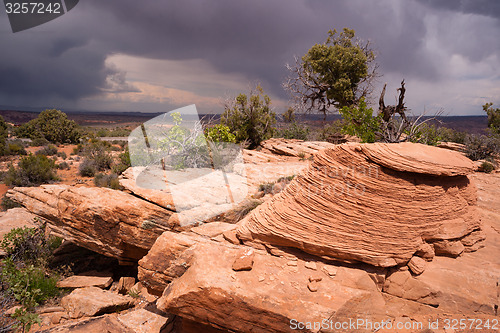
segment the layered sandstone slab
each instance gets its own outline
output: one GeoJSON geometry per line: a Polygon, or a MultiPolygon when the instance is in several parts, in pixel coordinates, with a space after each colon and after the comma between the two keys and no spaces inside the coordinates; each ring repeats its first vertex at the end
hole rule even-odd
{"type": "MultiPolygon", "coordinates": [[[[313,255],[350,261],[358,261],[377,266],[388,267],[406,263],[416,254],[430,260],[433,255],[433,244],[439,242],[446,249],[481,227],[476,205],[477,199],[476,188],[466,175],[476,169],[472,161],[455,152],[429,146],[411,143],[393,144],[364,144],[350,143],[323,150],[316,154],[310,168],[296,178],[281,192],[255,210],[241,222],[237,230],[237,237],[247,243],[267,243],[272,245],[298,248],[313,255]]],[[[470,237],[461,244],[465,250],[475,247],[470,237]]],[[[450,255],[454,253],[455,247],[449,249],[450,255]]]]}
{"type": "Polygon", "coordinates": [[[65,185],[44,185],[40,187],[17,187],[11,190],[7,194],[10,198],[23,204],[29,211],[46,219],[52,232],[80,246],[107,256],[116,258],[123,262],[135,262],[144,256],[151,247],[158,236],[166,230],[180,230],[178,221],[172,217],[172,212],[126,193],[105,188],[76,187],[65,185]]]}
{"type": "MultiPolygon", "coordinates": [[[[320,322],[350,304],[356,304],[361,298],[371,309],[383,309],[385,303],[375,284],[366,272],[359,270],[354,273],[343,268],[339,268],[335,276],[329,275],[324,263],[314,261],[315,269],[308,268],[311,263],[296,259],[293,266],[289,264],[289,259],[272,256],[266,252],[222,242],[218,242],[190,233],[181,233],[165,232],[157,241],[147,256],[140,261],[139,279],[157,292],[166,288],[157,303],[157,309],[205,324],[238,332],[289,332],[291,323],[313,321],[320,322]],[[233,264],[243,250],[254,252],[253,265],[249,270],[233,271],[233,264]],[[312,292],[308,286],[311,281],[315,282],[316,292],[312,292]]],[[[315,330],[304,330],[304,332],[312,332],[315,330]]]]}

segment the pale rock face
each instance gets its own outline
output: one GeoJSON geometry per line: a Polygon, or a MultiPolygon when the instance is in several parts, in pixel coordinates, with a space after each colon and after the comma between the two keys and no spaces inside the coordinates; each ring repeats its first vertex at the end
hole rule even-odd
{"type": "MultiPolygon", "coordinates": [[[[431,244],[458,240],[463,249],[460,239],[481,228],[476,204],[477,200],[476,188],[466,175],[474,170],[473,162],[456,152],[429,146],[411,143],[391,144],[364,144],[350,143],[323,150],[316,154],[310,167],[294,180],[282,191],[256,209],[238,224],[237,237],[246,244],[265,243],[278,246],[294,247],[320,257],[343,260],[347,262],[364,262],[375,266],[390,267],[407,263],[418,250],[428,259],[433,257],[431,244]]],[[[467,243],[471,248],[474,239],[470,236],[467,243]]],[[[462,252],[454,248],[457,255],[462,252]]]]}
{"type": "Polygon", "coordinates": [[[58,282],[57,285],[60,288],[77,288],[92,287],[107,288],[112,284],[113,280],[111,275],[98,274],[101,276],[98,276],[92,272],[80,275],[74,275],[67,278],[58,282]]]}
{"type": "Polygon", "coordinates": [[[79,318],[85,316],[93,316],[105,313],[114,312],[132,307],[133,303],[132,298],[115,294],[109,291],[94,287],[88,287],[86,288],[76,289],[68,295],[62,298],[61,304],[66,310],[71,318],[79,318]]]}
{"type": "Polygon", "coordinates": [[[180,226],[171,218],[172,212],[123,192],[106,188],[88,187],[77,187],[66,185],[44,185],[40,187],[17,187],[9,191],[7,195],[14,200],[23,204],[29,211],[46,219],[52,232],[80,246],[107,256],[114,257],[125,263],[133,263],[145,255],[159,235],[165,230],[179,230],[180,226]]]}

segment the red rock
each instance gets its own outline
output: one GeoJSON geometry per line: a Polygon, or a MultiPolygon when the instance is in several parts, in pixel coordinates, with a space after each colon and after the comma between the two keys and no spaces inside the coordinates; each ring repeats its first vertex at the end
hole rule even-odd
{"type": "Polygon", "coordinates": [[[164,317],[144,309],[139,309],[125,313],[118,316],[118,321],[128,328],[132,330],[136,333],[160,333],[166,327],[168,323],[172,320],[173,316],[168,317],[164,317]]]}
{"type": "Polygon", "coordinates": [[[350,262],[358,261],[377,266],[388,267],[407,263],[425,242],[431,244],[437,241],[462,238],[481,226],[477,210],[477,196],[475,187],[466,175],[474,170],[473,163],[458,153],[425,145],[407,143],[403,144],[344,144],[317,153],[309,169],[301,176],[295,177],[285,189],[258,207],[238,224],[237,237],[246,244],[266,243],[277,246],[294,247],[314,255],[350,262]]]}
{"type": "Polygon", "coordinates": [[[63,297],[60,304],[65,308],[71,318],[79,318],[83,316],[93,316],[125,309],[131,307],[133,303],[132,298],[119,295],[113,293],[96,287],[88,287],[86,288],[76,289],[68,295],[63,297]]]}
{"type": "Polygon", "coordinates": [[[98,272],[90,272],[79,275],[74,275],[64,279],[58,282],[57,285],[60,288],[76,288],[93,287],[106,288],[110,286],[113,281],[111,275],[103,274],[99,276],[93,275],[98,272]]]}
{"type": "Polygon", "coordinates": [[[180,229],[180,226],[170,219],[172,212],[140,199],[124,192],[103,188],[77,187],[65,185],[43,185],[39,187],[17,187],[8,191],[8,196],[16,201],[20,202],[31,212],[48,220],[48,228],[56,234],[80,246],[107,256],[114,257],[125,263],[133,263],[145,255],[159,235],[165,230],[180,229]]]}
{"type": "Polygon", "coordinates": [[[415,274],[418,275],[423,273],[426,267],[427,263],[425,260],[417,256],[415,256],[411,258],[412,259],[408,262],[408,266],[411,271],[415,274]]]}
{"type": "Polygon", "coordinates": [[[254,256],[255,254],[253,249],[241,249],[236,255],[236,257],[231,268],[235,271],[251,270],[253,266],[254,260],[254,256]]]}
{"type": "Polygon", "coordinates": [[[125,294],[127,294],[136,283],[136,279],[133,277],[121,277],[118,282],[117,287],[117,289],[118,293],[125,294]]]}

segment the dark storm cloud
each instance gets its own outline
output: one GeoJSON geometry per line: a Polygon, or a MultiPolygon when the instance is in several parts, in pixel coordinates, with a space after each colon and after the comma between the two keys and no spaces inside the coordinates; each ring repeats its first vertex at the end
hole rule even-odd
{"type": "MultiPolygon", "coordinates": [[[[269,92],[282,97],[286,96],[281,87],[281,82],[287,74],[284,65],[293,61],[293,55],[301,56],[315,43],[324,42],[328,29],[348,27],[355,29],[359,37],[371,40],[378,53],[382,72],[397,73],[405,77],[412,76],[427,80],[438,80],[442,74],[440,64],[425,50],[425,38],[429,35],[423,19],[432,6],[462,11],[472,6],[476,12],[486,11],[495,12],[496,2],[475,1],[463,2],[460,8],[454,8],[453,1],[413,2],[385,1],[279,0],[249,0],[245,1],[223,0],[145,1],[127,0],[82,1],[68,14],[43,26],[15,34],[10,33],[5,13],[0,14],[0,104],[10,104],[14,101],[23,105],[43,102],[51,98],[62,101],[73,101],[105,91],[134,91],[134,87],[126,83],[126,73],[106,66],[105,61],[108,56],[116,53],[149,58],[174,60],[203,59],[223,73],[241,73],[251,81],[261,80],[269,92]],[[485,3],[483,7],[471,3],[485,3]]],[[[496,48],[492,48],[484,54],[491,54],[496,48]]],[[[451,40],[448,48],[455,48],[451,40]]]]}
{"type": "Polygon", "coordinates": [[[430,7],[432,7],[457,11],[464,13],[469,13],[476,14],[493,17],[493,18],[500,19],[500,2],[497,0],[416,0],[430,7]]]}

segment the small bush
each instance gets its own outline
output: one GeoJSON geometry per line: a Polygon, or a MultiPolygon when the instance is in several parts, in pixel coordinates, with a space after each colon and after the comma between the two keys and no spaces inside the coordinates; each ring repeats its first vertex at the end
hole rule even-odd
{"type": "Polygon", "coordinates": [[[12,155],[27,155],[27,152],[22,144],[16,142],[14,143],[9,143],[7,147],[7,154],[12,155]]]}
{"type": "Polygon", "coordinates": [[[122,174],[125,170],[131,166],[131,164],[130,155],[128,149],[126,149],[126,151],[118,156],[118,163],[115,164],[112,168],[113,173],[117,174],[118,175],[122,174]]]}
{"type": "Polygon", "coordinates": [[[466,156],[472,160],[477,160],[484,159],[488,157],[492,156],[500,151],[500,140],[496,138],[482,135],[469,135],[465,138],[466,152],[466,156]]]}
{"type": "Polygon", "coordinates": [[[59,169],[64,170],[68,170],[70,169],[70,165],[65,161],[62,162],[57,165],[58,170],[59,169]]]}
{"type": "Polygon", "coordinates": [[[29,330],[32,325],[36,323],[40,323],[40,319],[36,313],[34,313],[34,308],[48,299],[59,295],[60,291],[57,287],[58,276],[47,270],[46,266],[53,250],[62,243],[62,239],[54,237],[46,238],[43,228],[25,228],[14,228],[7,234],[6,234],[0,243],[0,248],[7,253],[7,257],[1,261],[0,270],[0,282],[3,287],[2,297],[4,302],[13,299],[20,303],[22,307],[13,314],[13,318],[17,320],[16,327],[21,327],[23,332],[29,330]]]}
{"type": "Polygon", "coordinates": [[[63,151],[59,152],[57,154],[58,158],[59,157],[63,159],[63,160],[67,159],[67,154],[63,151]]]}
{"type": "Polygon", "coordinates": [[[4,210],[7,210],[13,208],[22,207],[22,205],[16,201],[13,200],[5,195],[2,198],[1,205],[4,210]]]}
{"type": "Polygon", "coordinates": [[[93,141],[83,147],[82,150],[83,155],[88,159],[93,161],[98,171],[110,170],[113,162],[113,159],[109,151],[111,146],[108,142],[101,141],[97,140],[98,141],[93,141]]]}
{"type": "Polygon", "coordinates": [[[118,178],[116,174],[104,174],[100,173],[95,176],[94,180],[94,184],[99,187],[105,187],[117,190],[121,189],[118,178]]]}
{"type": "Polygon", "coordinates": [[[206,128],[205,135],[207,139],[208,140],[214,142],[223,142],[236,143],[236,135],[232,134],[229,127],[221,124],[218,124],[214,126],[207,129],[206,128]]]}
{"type": "Polygon", "coordinates": [[[54,170],[56,166],[53,160],[44,155],[34,155],[30,154],[20,160],[17,170],[12,164],[10,167],[4,179],[5,183],[10,186],[36,186],[58,180],[54,170]]]}
{"type": "Polygon", "coordinates": [[[37,151],[36,154],[40,155],[53,156],[57,154],[58,153],[57,148],[56,146],[52,145],[48,145],[37,151]]]}
{"type": "Polygon", "coordinates": [[[91,160],[87,159],[84,159],[80,164],[78,170],[79,170],[79,174],[84,177],[94,177],[97,171],[97,167],[95,162],[91,160]]]}
{"type": "Polygon", "coordinates": [[[277,137],[281,137],[285,139],[297,139],[304,140],[304,141],[308,139],[310,129],[307,126],[299,124],[295,122],[292,123],[286,127],[278,130],[276,135],[277,137]]]}
{"type": "Polygon", "coordinates": [[[487,162],[489,161],[483,161],[479,168],[479,171],[487,173],[490,173],[496,169],[493,163],[487,162]]]}
{"type": "Polygon", "coordinates": [[[31,146],[35,147],[48,145],[49,143],[50,142],[46,139],[44,138],[33,138],[31,142],[31,146]]]}

